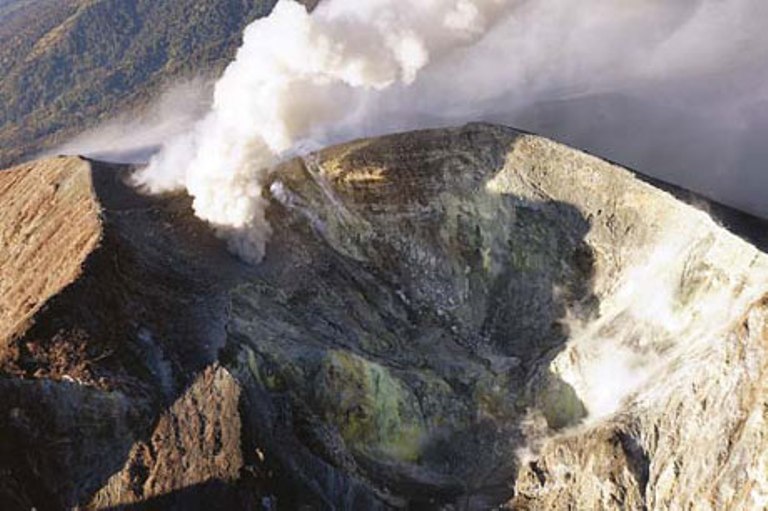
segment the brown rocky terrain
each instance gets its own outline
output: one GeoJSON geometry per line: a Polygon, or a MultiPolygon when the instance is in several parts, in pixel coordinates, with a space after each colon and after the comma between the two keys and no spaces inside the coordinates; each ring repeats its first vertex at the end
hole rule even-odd
{"type": "MultiPolygon", "coordinates": [[[[145,197],[123,183],[131,169],[72,157],[44,160],[0,173],[0,505],[7,509],[486,509],[758,509],[768,501],[768,461],[766,457],[768,258],[755,246],[714,223],[708,215],[621,168],[547,140],[498,126],[471,125],[353,142],[283,164],[271,176],[268,217],[274,231],[264,262],[257,266],[243,265],[191,212],[190,199],[182,194],[145,197]]],[[[711,205],[730,227],[748,239],[761,223],[711,205]]]]}
{"type": "Polygon", "coordinates": [[[0,287],[1,312],[0,321],[0,338],[9,338],[24,328],[24,324],[51,298],[77,278],[83,260],[95,247],[100,239],[99,204],[90,192],[90,167],[84,162],[75,159],[60,161],[55,160],[23,166],[0,174],[0,202],[2,206],[3,223],[0,229],[0,250],[3,255],[0,265],[3,277],[0,287]]]}

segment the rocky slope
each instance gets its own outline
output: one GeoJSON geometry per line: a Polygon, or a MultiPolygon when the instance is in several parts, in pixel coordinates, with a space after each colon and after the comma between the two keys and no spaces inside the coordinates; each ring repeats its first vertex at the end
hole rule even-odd
{"type": "Polygon", "coordinates": [[[122,183],[129,169],[69,158],[41,161],[0,174],[0,365],[0,438],[0,502],[3,508],[270,509],[487,509],[501,505],[513,509],[759,509],[768,497],[765,427],[768,260],[758,249],[714,223],[707,215],[620,168],[545,139],[494,126],[472,125],[354,142],[285,163],[274,172],[267,196],[273,233],[265,261],[255,268],[239,263],[191,212],[187,196],[143,197],[122,183]]]}

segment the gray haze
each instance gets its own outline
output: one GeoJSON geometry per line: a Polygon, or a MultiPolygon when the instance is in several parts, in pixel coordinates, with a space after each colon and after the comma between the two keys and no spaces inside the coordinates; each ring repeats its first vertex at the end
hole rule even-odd
{"type": "Polygon", "coordinates": [[[214,80],[198,78],[177,83],[163,92],[160,97],[139,112],[125,113],[77,136],[63,145],[45,153],[41,157],[59,154],[80,154],[96,159],[120,163],[145,164],[161,148],[163,143],[189,130],[210,108],[214,80]]]}

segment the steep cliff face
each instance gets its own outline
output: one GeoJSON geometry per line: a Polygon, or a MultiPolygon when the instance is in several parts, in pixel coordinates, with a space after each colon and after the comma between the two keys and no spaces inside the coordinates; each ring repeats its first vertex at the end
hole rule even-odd
{"type": "Polygon", "coordinates": [[[121,183],[127,169],[73,159],[50,160],[0,174],[0,213],[15,221],[2,224],[0,281],[19,283],[0,302],[2,361],[0,433],[15,440],[0,447],[0,493],[8,506],[111,508],[121,506],[358,509],[399,507],[485,509],[501,505],[521,509],[598,508],[637,509],[760,507],[767,491],[764,430],[768,260],[759,250],[714,223],[707,215],[613,165],[547,140],[500,127],[474,125],[353,142],[285,163],[273,172],[267,195],[272,236],[264,262],[255,268],[238,263],[192,214],[184,196],[143,197],[121,183]]]}
{"type": "MultiPolygon", "coordinates": [[[[76,158],[62,158],[35,163],[0,173],[3,192],[0,214],[4,220],[0,283],[12,292],[3,294],[0,399],[2,403],[0,473],[3,509],[61,509],[84,504],[101,488],[94,502],[100,507],[143,500],[199,482],[237,480],[241,465],[238,407],[239,387],[215,362],[224,338],[223,314],[227,306],[226,287],[227,264],[236,264],[209,233],[187,213],[189,203],[182,197],[156,200],[140,197],[121,183],[120,169],[91,164],[76,158]],[[129,467],[121,478],[109,479],[125,466],[129,467]],[[195,460],[182,464],[171,462],[180,458],[195,460]]],[[[212,499],[218,501],[223,490],[212,486],[212,499]]]]}
{"type": "Polygon", "coordinates": [[[90,192],[90,169],[85,162],[75,159],[55,160],[22,166],[0,174],[0,214],[3,220],[0,226],[0,273],[4,277],[0,283],[0,339],[5,339],[23,330],[25,323],[52,297],[77,278],[83,260],[94,248],[100,239],[99,205],[90,192]]]}

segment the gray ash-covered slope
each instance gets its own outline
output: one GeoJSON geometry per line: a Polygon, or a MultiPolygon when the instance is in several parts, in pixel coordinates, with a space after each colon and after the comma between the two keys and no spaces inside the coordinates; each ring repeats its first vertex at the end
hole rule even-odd
{"type": "Polygon", "coordinates": [[[121,182],[128,169],[68,158],[41,161],[0,174],[0,360],[4,374],[0,386],[0,484],[3,508],[298,509],[444,508],[583,509],[758,508],[768,496],[765,413],[768,397],[765,388],[768,261],[756,248],[715,224],[709,217],[620,168],[545,139],[494,126],[474,125],[353,142],[285,163],[274,172],[266,194],[272,235],[264,262],[254,268],[238,262],[192,213],[186,196],[141,197],[121,182]]]}

